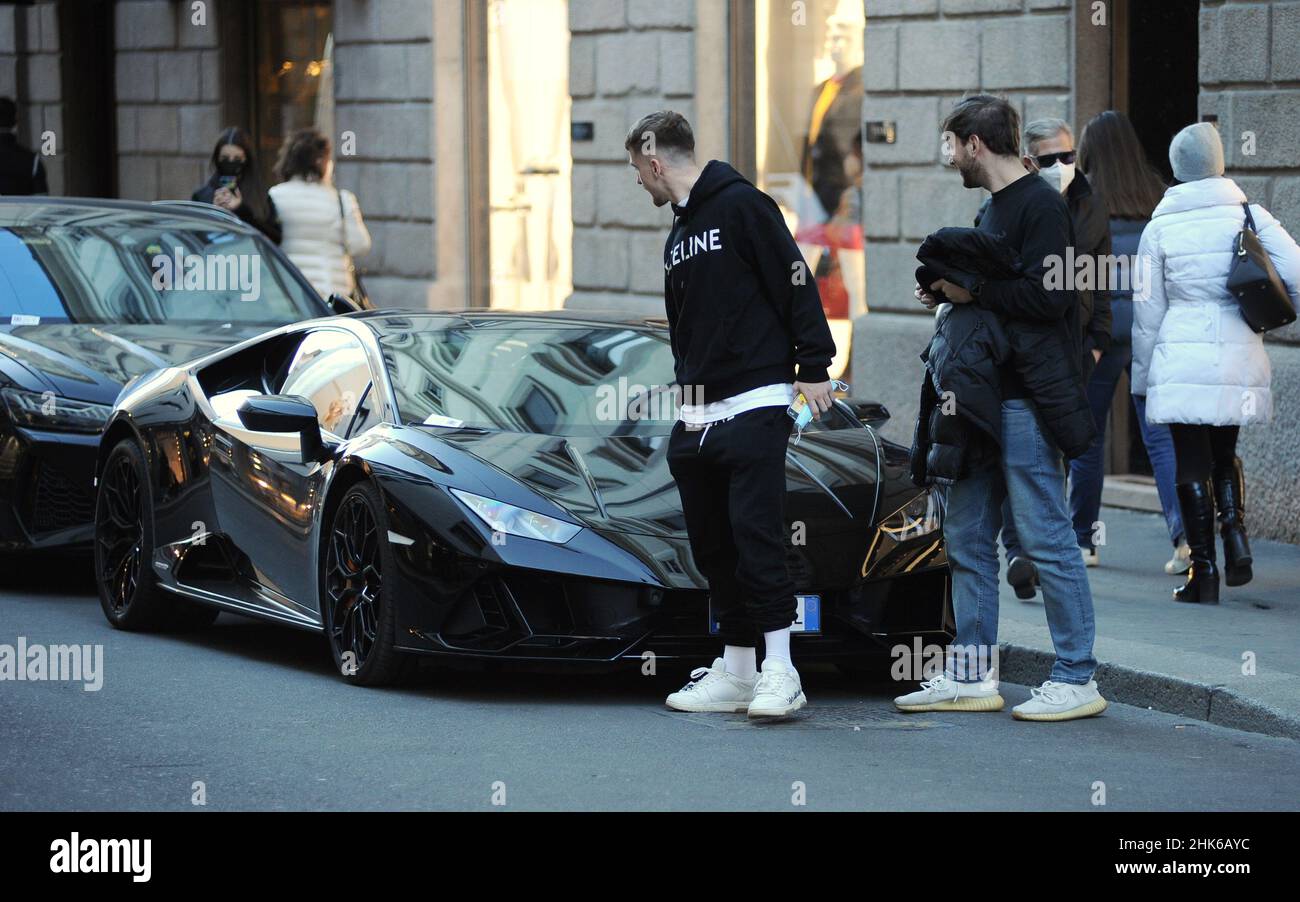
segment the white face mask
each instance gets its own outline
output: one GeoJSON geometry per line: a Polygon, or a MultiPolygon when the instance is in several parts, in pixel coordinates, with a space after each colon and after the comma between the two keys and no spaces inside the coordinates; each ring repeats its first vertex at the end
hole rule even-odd
{"type": "Polygon", "coordinates": [[[1062,194],[1066,192],[1074,179],[1076,164],[1064,164],[1058,161],[1049,167],[1038,170],[1038,174],[1062,194]]]}

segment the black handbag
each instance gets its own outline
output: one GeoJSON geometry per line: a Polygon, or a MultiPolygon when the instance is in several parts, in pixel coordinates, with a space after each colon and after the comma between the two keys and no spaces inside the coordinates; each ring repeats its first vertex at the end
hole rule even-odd
{"type": "Polygon", "coordinates": [[[1262,333],[1288,325],[1296,320],[1297,315],[1286,287],[1280,278],[1267,252],[1258,237],[1248,203],[1245,203],[1245,223],[1235,242],[1233,259],[1228,276],[1228,289],[1238,302],[1243,318],[1255,333],[1262,333]]]}

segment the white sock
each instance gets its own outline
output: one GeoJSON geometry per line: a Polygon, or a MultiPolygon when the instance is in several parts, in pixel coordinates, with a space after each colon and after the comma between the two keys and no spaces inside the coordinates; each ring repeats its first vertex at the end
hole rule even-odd
{"type": "Polygon", "coordinates": [[[791,629],[787,628],[764,633],[766,652],[765,659],[774,658],[783,660],[793,670],[793,664],[790,651],[790,641],[791,629]]]}
{"type": "Polygon", "coordinates": [[[756,675],[756,649],[752,647],[725,646],[723,658],[725,671],[743,680],[753,679],[756,675]]]}

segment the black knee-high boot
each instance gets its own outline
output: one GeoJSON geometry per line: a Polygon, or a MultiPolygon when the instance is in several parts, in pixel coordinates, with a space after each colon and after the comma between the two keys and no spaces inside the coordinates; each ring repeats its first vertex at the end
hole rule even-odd
{"type": "Polygon", "coordinates": [[[1181,483],[1176,486],[1186,540],[1190,548],[1191,565],[1186,584],[1174,591],[1174,600],[1182,602],[1217,604],[1219,599],[1219,573],[1216,565],[1214,529],[1215,521],[1214,499],[1209,481],[1195,483],[1181,483]]]}
{"type": "Polygon", "coordinates": [[[1218,514],[1218,519],[1225,557],[1224,577],[1227,586],[1242,586],[1253,578],[1252,558],[1244,522],[1244,472],[1240,458],[1235,458],[1215,464],[1214,485],[1218,514]]]}

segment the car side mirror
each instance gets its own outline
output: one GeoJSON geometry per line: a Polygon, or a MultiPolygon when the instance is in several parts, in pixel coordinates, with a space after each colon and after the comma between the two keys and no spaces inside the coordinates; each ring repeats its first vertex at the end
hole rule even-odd
{"type": "Polygon", "coordinates": [[[359,312],[363,308],[349,297],[335,293],[330,295],[327,302],[332,312],[337,315],[342,315],[350,313],[359,312]]]}
{"type": "Polygon", "coordinates": [[[243,426],[250,431],[264,433],[295,434],[299,437],[301,460],[305,463],[322,460],[327,456],[315,408],[311,402],[300,396],[282,395],[256,395],[246,398],[236,411],[243,426]]]}
{"type": "Polygon", "coordinates": [[[850,410],[853,416],[861,422],[874,429],[879,429],[890,420],[891,414],[882,403],[874,401],[866,401],[850,398],[841,400],[850,410]]]}

